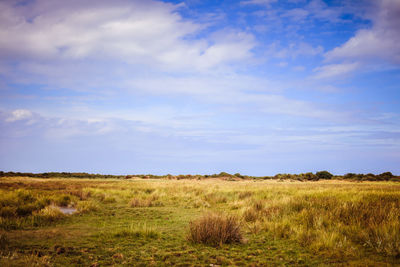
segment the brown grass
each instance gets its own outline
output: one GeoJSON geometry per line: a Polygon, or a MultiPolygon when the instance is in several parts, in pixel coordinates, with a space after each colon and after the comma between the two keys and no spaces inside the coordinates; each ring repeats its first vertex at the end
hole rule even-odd
{"type": "Polygon", "coordinates": [[[189,227],[189,233],[188,238],[191,242],[196,243],[201,243],[214,246],[220,246],[223,244],[227,244],[231,243],[240,242],[243,240],[241,232],[240,225],[238,220],[235,216],[213,213],[207,213],[200,218],[194,221],[190,222],[189,227]]]}

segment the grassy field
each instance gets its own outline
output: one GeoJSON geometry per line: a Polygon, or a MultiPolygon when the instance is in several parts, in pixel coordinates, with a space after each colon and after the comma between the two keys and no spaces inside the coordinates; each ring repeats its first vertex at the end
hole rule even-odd
{"type": "Polygon", "coordinates": [[[283,265],[306,266],[335,264],[340,265],[377,266],[400,265],[400,184],[393,182],[368,182],[330,181],[302,182],[298,181],[255,181],[251,180],[231,181],[220,179],[189,180],[147,179],[45,179],[14,177],[0,178],[0,266],[76,266],[133,265],[138,266],[161,265],[223,265],[283,265]],[[72,207],[77,211],[70,215],[63,214],[58,207],[72,207]]]}

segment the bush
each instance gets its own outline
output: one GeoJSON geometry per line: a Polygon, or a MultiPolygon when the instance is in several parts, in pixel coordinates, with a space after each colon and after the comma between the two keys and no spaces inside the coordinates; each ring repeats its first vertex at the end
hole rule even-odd
{"type": "Polygon", "coordinates": [[[334,176],[332,174],[327,171],[320,171],[316,173],[316,176],[320,179],[330,179],[334,176]]]}
{"type": "Polygon", "coordinates": [[[189,231],[188,240],[194,243],[201,243],[209,245],[215,246],[237,242],[242,242],[242,236],[238,219],[234,216],[212,213],[207,213],[200,218],[194,221],[190,222],[189,227],[189,231]]]}
{"type": "Polygon", "coordinates": [[[315,181],[319,180],[319,177],[316,175],[310,172],[306,173],[304,173],[300,174],[300,175],[303,179],[311,181],[315,181]]]}
{"type": "Polygon", "coordinates": [[[390,172],[385,172],[378,175],[378,177],[382,180],[389,180],[395,176],[390,172]]]}

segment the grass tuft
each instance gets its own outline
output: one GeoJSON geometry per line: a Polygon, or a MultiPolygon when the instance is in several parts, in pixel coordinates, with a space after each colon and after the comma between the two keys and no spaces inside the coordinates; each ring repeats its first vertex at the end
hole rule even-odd
{"type": "Polygon", "coordinates": [[[83,201],[79,202],[78,203],[76,207],[80,214],[81,213],[86,213],[99,210],[99,204],[94,201],[90,201],[91,200],[87,201],[83,201]]]}
{"type": "Polygon", "coordinates": [[[129,227],[121,229],[116,230],[112,232],[111,231],[112,236],[117,238],[124,237],[128,237],[145,238],[154,239],[159,238],[160,235],[158,231],[156,231],[153,227],[149,227],[146,223],[144,224],[137,225],[131,224],[129,227]]]}
{"type": "Polygon", "coordinates": [[[189,231],[188,240],[194,243],[201,243],[214,246],[221,246],[222,244],[226,244],[238,242],[242,242],[243,238],[242,237],[240,226],[238,219],[234,216],[215,213],[207,213],[200,218],[189,223],[189,231]]]}

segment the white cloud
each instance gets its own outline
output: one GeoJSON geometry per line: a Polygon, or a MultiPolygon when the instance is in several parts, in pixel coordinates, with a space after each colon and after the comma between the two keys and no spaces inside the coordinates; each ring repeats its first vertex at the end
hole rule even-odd
{"type": "Polygon", "coordinates": [[[383,0],[377,2],[377,6],[375,12],[372,16],[373,26],[369,29],[361,29],[350,39],[342,45],[326,53],[326,61],[355,60],[361,62],[372,62],[383,61],[395,64],[400,64],[400,1],[396,0],[383,0]]]}
{"type": "Polygon", "coordinates": [[[33,116],[32,112],[28,110],[24,109],[18,109],[13,111],[12,111],[8,118],[7,117],[6,122],[12,122],[16,121],[23,120],[31,119],[33,116]]]}
{"type": "Polygon", "coordinates": [[[83,3],[79,1],[53,1],[39,0],[23,6],[5,2],[0,2],[0,22],[2,26],[0,30],[0,57],[4,59],[11,58],[16,58],[48,60],[64,60],[97,59],[117,60],[133,64],[146,64],[171,69],[175,68],[200,70],[215,67],[251,57],[251,50],[255,44],[254,39],[251,35],[237,31],[229,31],[225,37],[222,32],[220,39],[197,39],[192,37],[200,33],[206,26],[183,19],[176,11],[180,6],[153,1],[87,1],[83,3]]]}

